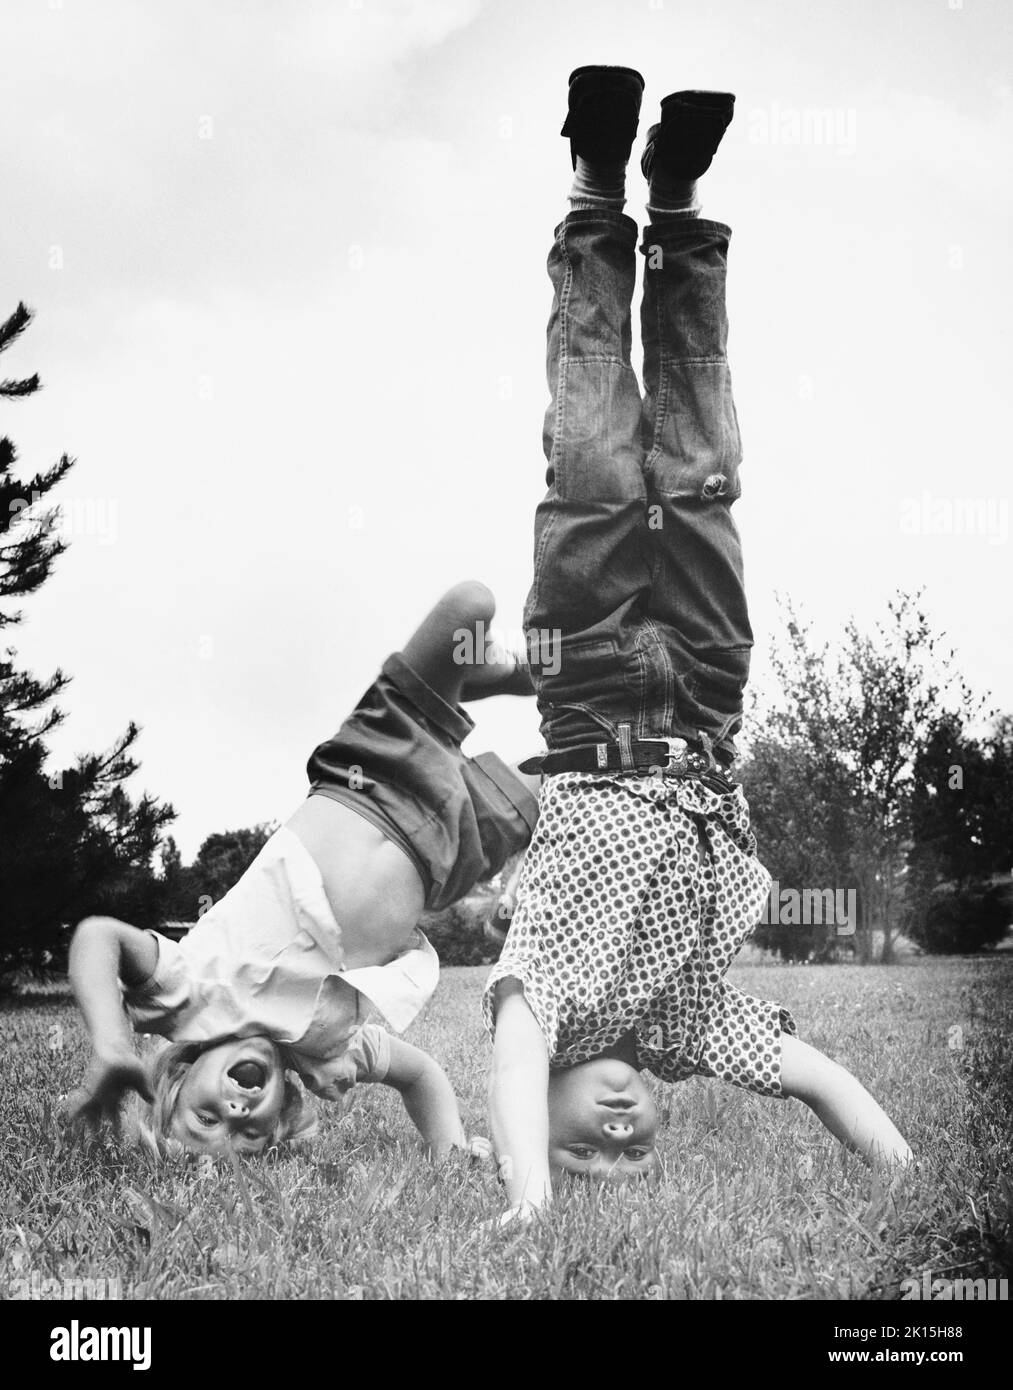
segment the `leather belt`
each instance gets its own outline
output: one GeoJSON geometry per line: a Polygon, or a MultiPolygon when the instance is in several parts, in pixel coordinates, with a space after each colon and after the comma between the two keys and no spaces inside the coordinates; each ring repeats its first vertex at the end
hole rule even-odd
{"type": "Polygon", "coordinates": [[[736,785],[720,769],[708,753],[691,748],[685,738],[665,738],[630,740],[625,744],[609,741],[585,745],[532,757],[519,764],[519,768],[523,773],[550,775],[569,771],[627,773],[633,775],[657,773],[696,779],[720,793],[730,793],[736,785]]]}

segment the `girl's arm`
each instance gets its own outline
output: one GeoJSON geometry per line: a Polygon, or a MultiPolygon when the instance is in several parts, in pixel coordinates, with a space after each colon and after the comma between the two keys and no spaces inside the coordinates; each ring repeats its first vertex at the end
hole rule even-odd
{"type": "Polygon", "coordinates": [[[548,1106],[548,1051],[544,1036],[525,998],[522,982],[509,977],[497,986],[494,1052],[490,1088],[490,1104],[493,1141],[511,1210],[530,1210],[550,1203],[552,1195],[548,1157],[549,1137],[548,1106]]]}
{"type": "Polygon", "coordinates": [[[864,1087],[844,1068],[817,1050],[791,1035],[782,1034],[781,1084],[784,1094],[804,1101],[825,1125],[846,1147],[858,1153],[870,1164],[906,1164],[912,1161],[912,1152],[890,1119],[864,1087]]]}
{"type": "Polygon", "coordinates": [[[94,1055],[81,1090],[76,1093],[70,1104],[69,1118],[91,1122],[114,1115],[119,1101],[127,1089],[135,1089],[150,1102],[151,1092],[147,1074],[131,1043],[131,1031],[122,1006],[120,981],[130,986],[143,983],[156,968],[158,947],[150,935],[115,919],[94,917],[82,920],[73,937],[69,959],[69,977],[89,1033],[94,1055]]]}
{"type": "Polygon", "coordinates": [[[428,1053],[392,1035],[389,1039],[390,1060],[383,1084],[391,1086],[401,1094],[407,1112],[418,1130],[431,1157],[437,1160],[446,1156],[454,1149],[466,1147],[466,1140],[454,1091],[444,1071],[428,1053]]]}

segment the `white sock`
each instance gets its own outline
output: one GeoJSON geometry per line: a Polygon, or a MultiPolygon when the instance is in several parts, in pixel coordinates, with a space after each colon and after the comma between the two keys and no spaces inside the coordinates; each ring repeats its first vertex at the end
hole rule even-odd
{"type": "Polygon", "coordinates": [[[570,191],[569,200],[571,209],[592,208],[622,211],[625,205],[625,163],[591,164],[578,155],[573,184],[570,191]]]}
{"type": "Polygon", "coordinates": [[[649,186],[647,211],[653,219],[669,216],[695,216],[699,214],[700,206],[696,195],[697,183],[696,179],[675,179],[667,176],[659,170],[652,177],[649,186]]]}

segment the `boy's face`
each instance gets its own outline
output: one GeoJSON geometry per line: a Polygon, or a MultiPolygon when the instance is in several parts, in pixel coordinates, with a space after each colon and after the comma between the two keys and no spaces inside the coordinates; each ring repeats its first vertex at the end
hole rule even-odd
{"type": "Polygon", "coordinates": [[[550,1073],[548,1098],[550,1127],[549,1158],[554,1170],[598,1178],[623,1178],[646,1175],[656,1168],[657,1109],[638,1072],[623,1061],[613,1058],[604,1058],[550,1073]]]}
{"type": "Polygon", "coordinates": [[[236,1153],[255,1154],[264,1150],[281,1114],[285,1096],[284,1070],[276,1046],[265,1037],[232,1040],[207,1050],[191,1065],[183,1081],[173,1113],[171,1135],[191,1151],[215,1154],[231,1149],[236,1153]]]}

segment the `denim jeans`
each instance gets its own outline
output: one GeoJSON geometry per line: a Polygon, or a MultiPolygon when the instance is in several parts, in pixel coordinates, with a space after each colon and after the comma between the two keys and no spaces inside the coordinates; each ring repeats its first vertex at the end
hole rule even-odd
{"type": "Polygon", "coordinates": [[[642,311],[643,399],[631,362],[631,305],[635,282],[637,224],[619,212],[577,209],[557,227],[547,266],[555,294],[548,326],[547,373],[552,397],[543,428],[548,490],[536,512],[533,581],[524,612],[543,733],[550,750],[617,737],[624,723],[634,739],[677,735],[713,748],[720,762],[732,762],[752,641],[744,590],[740,538],[729,508],[739,494],[740,440],[726,356],[725,278],[729,229],[720,222],[675,217],[647,227],[640,248],[645,258],[642,311]]]}

